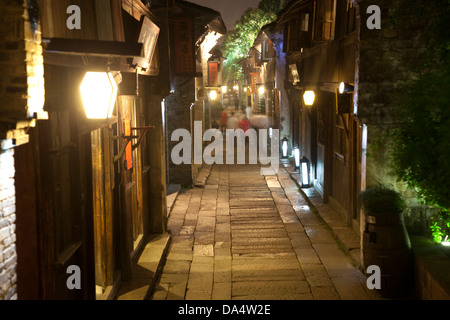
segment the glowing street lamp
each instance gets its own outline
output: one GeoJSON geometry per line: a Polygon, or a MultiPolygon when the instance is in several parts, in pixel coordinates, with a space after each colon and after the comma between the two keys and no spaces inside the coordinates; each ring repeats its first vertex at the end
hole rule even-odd
{"type": "Polygon", "coordinates": [[[221,87],[222,93],[226,93],[227,91],[227,86],[223,86],[221,87]]]}
{"type": "Polygon", "coordinates": [[[300,161],[301,165],[301,175],[302,187],[309,187],[311,186],[310,181],[310,163],[308,159],[304,156],[303,156],[300,161]]]}
{"type": "Polygon", "coordinates": [[[294,153],[295,169],[298,169],[300,166],[300,151],[298,147],[298,145],[295,145],[293,152],[294,153]]]}
{"type": "Polygon", "coordinates": [[[315,95],[314,91],[310,90],[306,90],[303,96],[304,102],[306,106],[312,106],[314,103],[315,97],[315,95]]]}
{"type": "Polygon", "coordinates": [[[287,158],[288,154],[288,141],[287,137],[286,137],[282,139],[282,158],[285,159],[287,158]]]}
{"type": "Polygon", "coordinates": [[[353,92],[354,90],[354,86],[351,86],[353,85],[347,83],[341,82],[339,86],[339,93],[341,94],[349,92],[353,92]]]}
{"type": "Polygon", "coordinates": [[[87,72],[80,87],[81,94],[87,118],[90,119],[108,119],[112,117],[117,95],[118,89],[117,85],[112,74],[104,72],[87,72]]]}
{"type": "Polygon", "coordinates": [[[258,93],[261,95],[264,95],[265,91],[265,87],[264,86],[260,86],[258,89],[258,93]]]}
{"type": "Polygon", "coordinates": [[[211,90],[209,95],[211,100],[215,100],[217,97],[217,92],[215,90],[211,90]]]}

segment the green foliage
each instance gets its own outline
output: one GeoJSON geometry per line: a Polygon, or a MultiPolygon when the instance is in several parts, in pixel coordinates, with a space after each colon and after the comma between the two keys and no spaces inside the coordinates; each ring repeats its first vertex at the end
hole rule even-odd
{"type": "Polygon", "coordinates": [[[228,33],[223,49],[223,52],[227,59],[224,65],[224,78],[229,81],[238,80],[243,80],[242,67],[238,62],[247,57],[249,49],[252,47],[255,40],[260,31],[263,26],[272,22],[276,19],[275,13],[270,12],[266,12],[260,9],[247,9],[244,13],[239,21],[235,24],[235,28],[228,33]]]}
{"type": "Polygon", "coordinates": [[[392,190],[380,185],[371,187],[360,193],[359,198],[366,213],[372,215],[377,215],[398,214],[402,213],[405,208],[405,203],[398,192],[392,190]]]}
{"type": "Polygon", "coordinates": [[[392,132],[393,142],[391,149],[393,164],[397,176],[403,180],[412,188],[416,190],[420,198],[430,205],[445,208],[450,208],[450,108],[450,91],[442,85],[450,83],[450,69],[447,65],[445,69],[421,75],[418,79],[403,90],[402,99],[396,106],[397,118],[397,125],[392,132]]]}
{"type": "Polygon", "coordinates": [[[434,241],[440,242],[445,235],[450,235],[450,161],[450,91],[448,87],[450,80],[450,29],[448,25],[448,18],[450,11],[447,0],[432,0],[428,1],[410,0],[400,0],[401,4],[395,13],[394,18],[391,22],[395,25],[405,24],[419,26],[422,39],[426,48],[423,59],[414,71],[418,74],[417,78],[400,89],[396,106],[396,125],[391,135],[391,143],[389,148],[392,159],[392,165],[397,176],[411,188],[417,192],[419,198],[427,205],[439,209],[440,213],[435,217],[435,221],[430,227],[434,241]]]}
{"type": "Polygon", "coordinates": [[[290,0],[263,0],[259,3],[258,8],[266,12],[278,14],[287,4],[290,0]]]}

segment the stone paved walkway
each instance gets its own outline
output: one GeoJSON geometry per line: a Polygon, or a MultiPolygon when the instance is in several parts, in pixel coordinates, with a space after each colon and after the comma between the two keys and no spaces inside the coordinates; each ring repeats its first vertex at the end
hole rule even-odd
{"type": "Polygon", "coordinates": [[[380,299],[376,293],[366,289],[366,279],[343,252],[319,218],[312,212],[287,171],[281,166],[277,176],[261,176],[259,165],[215,165],[204,187],[185,190],[179,194],[169,218],[168,227],[172,235],[172,242],[162,274],[153,296],[152,300],[277,300],[282,299],[295,300],[380,299]]]}

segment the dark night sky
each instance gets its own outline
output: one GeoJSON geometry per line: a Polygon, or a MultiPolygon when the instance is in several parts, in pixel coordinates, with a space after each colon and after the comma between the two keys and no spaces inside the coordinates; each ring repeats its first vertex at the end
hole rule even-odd
{"type": "Polygon", "coordinates": [[[228,31],[232,30],[235,22],[239,19],[245,10],[249,8],[256,8],[261,0],[186,0],[189,2],[195,3],[212,9],[220,12],[225,23],[228,31]]]}

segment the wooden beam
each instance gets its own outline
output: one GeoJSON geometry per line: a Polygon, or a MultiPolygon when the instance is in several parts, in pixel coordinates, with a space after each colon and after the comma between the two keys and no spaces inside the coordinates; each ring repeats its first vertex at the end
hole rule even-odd
{"type": "Polygon", "coordinates": [[[117,57],[126,57],[130,58],[137,57],[141,57],[143,47],[143,43],[131,42],[107,41],[78,39],[58,38],[51,38],[45,48],[46,52],[70,55],[98,56],[117,57]]]}

